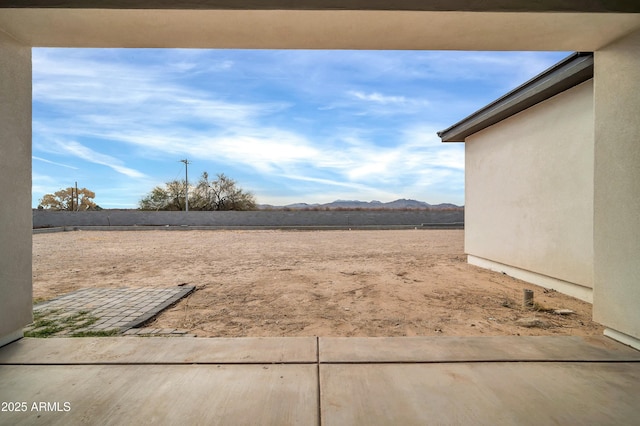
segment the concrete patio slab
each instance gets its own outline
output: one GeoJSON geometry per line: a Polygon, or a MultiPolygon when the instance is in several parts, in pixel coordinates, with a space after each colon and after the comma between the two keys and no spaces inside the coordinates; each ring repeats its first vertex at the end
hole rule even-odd
{"type": "Polygon", "coordinates": [[[640,352],[603,336],[586,337],[570,336],[539,336],[443,337],[380,337],[376,338],[340,337],[327,337],[319,338],[319,359],[321,363],[364,363],[409,362],[423,363],[434,362],[477,362],[502,361],[640,361],[640,352]]]}
{"type": "Polygon", "coordinates": [[[495,425],[586,424],[609,425],[636,424],[640,416],[640,352],[606,338],[539,337],[471,338],[276,338],[155,338],[113,337],[89,338],[24,339],[0,348],[0,402],[24,403],[25,411],[0,410],[0,424],[32,424],[39,421],[48,424],[272,424],[339,425],[488,424],[495,425]]]}
{"type": "Polygon", "coordinates": [[[39,423],[55,425],[94,424],[107,425],[156,425],[160,424],[183,425],[318,425],[318,400],[317,367],[312,365],[92,365],[81,366],[0,366],[0,401],[26,402],[26,411],[0,412],[0,425],[29,425],[39,423]]]}
{"type": "Polygon", "coordinates": [[[638,404],[640,392],[640,364],[634,363],[456,363],[452,364],[360,364],[320,365],[321,413],[323,426],[364,425],[484,425],[636,425],[640,416],[638,404]]]}
{"type": "Polygon", "coordinates": [[[103,338],[60,338],[44,339],[24,338],[0,349],[0,364],[26,365],[69,364],[177,364],[181,363],[194,364],[241,364],[272,363],[317,363],[317,345],[315,337],[295,337],[283,338],[261,337],[237,338],[183,338],[177,339],[165,338],[105,337],[103,338]]]}

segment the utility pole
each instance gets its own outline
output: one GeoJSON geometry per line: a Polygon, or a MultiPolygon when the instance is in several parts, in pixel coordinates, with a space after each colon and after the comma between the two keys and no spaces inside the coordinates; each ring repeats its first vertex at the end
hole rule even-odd
{"type": "Polygon", "coordinates": [[[185,200],[186,212],[190,211],[189,210],[188,195],[188,166],[191,162],[188,161],[188,159],[179,160],[179,161],[185,164],[185,200]]]}
{"type": "Polygon", "coordinates": [[[75,187],[76,205],[76,211],[79,211],[79,197],[77,181],[75,183],[75,187]]]}

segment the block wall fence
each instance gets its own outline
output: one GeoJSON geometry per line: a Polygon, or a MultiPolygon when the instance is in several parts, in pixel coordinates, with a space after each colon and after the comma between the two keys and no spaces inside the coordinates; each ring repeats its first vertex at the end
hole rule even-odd
{"type": "Polygon", "coordinates": [[[444,227],[462,228],[464,221],[464,210],[447,211],[431,210],[409,211],[216,211],[212,212],[200,211],[183,212],[179,211],[108,210],[80,212],[33,210],[33,229],[44,228],[78,226],[112,227],[117,226],[166,226],[259,227],[381,227],[389,226],[444,227]]]}

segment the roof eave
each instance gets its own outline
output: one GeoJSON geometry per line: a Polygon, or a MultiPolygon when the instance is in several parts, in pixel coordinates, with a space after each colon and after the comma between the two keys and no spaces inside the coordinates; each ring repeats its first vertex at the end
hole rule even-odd
{"type": "Polygon", "coordinates": [[[437,133],[443,142],[465,142],[467,137],[556,95],[592,78],[593,74],[593,54],[589,52],[577,52],[493,102],[450,127],[437,133]]]}

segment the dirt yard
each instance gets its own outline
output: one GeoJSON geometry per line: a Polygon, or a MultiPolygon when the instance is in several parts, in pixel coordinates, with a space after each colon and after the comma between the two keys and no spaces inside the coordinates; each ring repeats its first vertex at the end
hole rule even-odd
{"type": "Polygon", "coordinates": [[[36,301],[46,300],[85,287],[167,287],[186,283],[198,287],[194,293],[160,315],[150,327],[187,329],[199,336],[412,336],[453,335],[458,336],[523,335],[601,335],[603,327],[591,321],[591,305],[553,291],[548,291],[501,274],[468,265],[463,250],[464,231],[453,230],[353,231],[141,231],[109,232],[83,231],[33,235],[33,293],[36,301]],[[522,309],[523,288],[535,291],[536,310],[522,309]],[[540,326],[531,328],[515,324],[521,318],[537,318],[540,326]],[[547,310],[560,308],[574,310],[575,314],[560,316],[547,310]]]}

